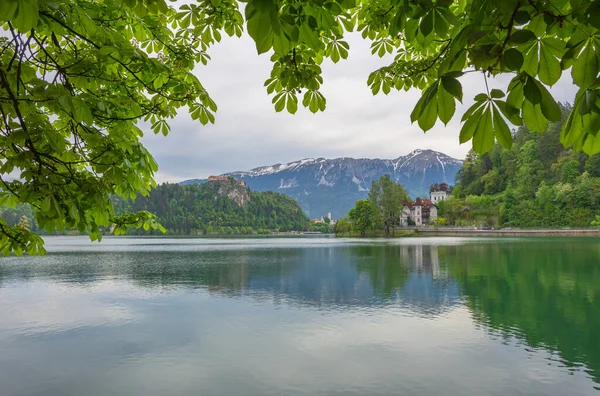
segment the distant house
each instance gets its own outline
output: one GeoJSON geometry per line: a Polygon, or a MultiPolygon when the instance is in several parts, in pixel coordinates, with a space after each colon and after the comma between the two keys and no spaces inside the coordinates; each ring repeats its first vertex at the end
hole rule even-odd
{"type": "Polygon", "coordinates": [[[439,202],[443,200],[449,199],[451,194],[451,191],[447,183],[442,183],[440,184],[439,184],[438,188],[430,192],[430,199],[433,204],[437,204],[439,202]]]}
{"type": "Polygon", "coordinates": [[[402,214],[400,217],[400,226],[409,226],[409,218],[417,226],[431,224],[438,218],[437,207],[431,200],[418,198],[413,202],[405,202],[402,214]]]}
{"type": "Polygon", "coordinates": [[[324,222],[323,220],[318,218],[315,218],[310,221],[313,223],[320,223],[324,222]]]}

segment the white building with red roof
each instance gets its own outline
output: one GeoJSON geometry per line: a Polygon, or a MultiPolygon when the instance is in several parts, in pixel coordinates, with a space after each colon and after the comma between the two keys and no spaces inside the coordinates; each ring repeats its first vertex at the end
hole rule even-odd
{"type": "Polygon", "coordinates": [[[409,219],[415,226],[419,226],[431,224],[438,218],[437,207],[431,200],[418,198],[413,202],[406,201],[400,219],[400,226],[409,226],[409,219]]]}

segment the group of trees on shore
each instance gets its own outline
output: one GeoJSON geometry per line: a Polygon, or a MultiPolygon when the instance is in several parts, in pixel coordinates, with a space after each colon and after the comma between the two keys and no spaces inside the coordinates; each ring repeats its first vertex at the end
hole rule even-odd
{"type": "MultiPolygon", "coordinates": [[[[243,234],[277,232],[300,231],[308,230],[310,226],[309,220],[295,200],[282,194],[271,192],[254,192],[241,186],[237,187],[248,194],[249,200],[243,205],[239,205],[227,196],[219,193],[219,186],[208,183],[200,185],[165,184],[157,186],[147,197],[139,197],[134,200],[125,200],[113,197],[117,213],[146,210],[156,214],[158,220],[165,228],[169,234],[243,234]]],[[[130,229],[130,233],[143,232],[130,229]]]]}
{"type": "Polygon", "coordinates": [[[355,207],[349,211],[348,215],[337,222],[335,229],[336,234],[357,234],[363,236],[373,233],[380,229],[386,237],[394,235],[406,200],[410,200],[410,198],[402,185],[391,180],[390,174],[382,175],[379,180],[374,180],[368,195],[368,199],[357,201],[355,207]]]}
{"type": "Polygon", "coordinates": [[[561,105],[562,120],[548,125],[543,132],[533,132],[525,126],[519,127],[514,134],[514,144],[509,150],[496,144],[489,153],[481,154],[470,152],[457,176],[457,180],[451,200],[439,202],[440,215],[448,219],[451,224],[466,224],[485,223],[491,225],[522,227],[589,227],[600,212],[600,155],[589,156],[583,152],[563,147],[560,132],[571,110],[571,105],[561,105]]]}

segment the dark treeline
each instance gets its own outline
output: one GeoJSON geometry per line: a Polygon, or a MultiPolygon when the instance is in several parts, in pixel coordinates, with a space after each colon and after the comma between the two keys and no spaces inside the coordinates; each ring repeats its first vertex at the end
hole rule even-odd
{"type": "MultiPolygon", "coordinates": [[[[172,234],[226,233],[233,234],[274,231],[284,232],[289,231],[302,231],[309,228],[309,220],[295,200],[284,195],[272,192],[254,192],[240,186],[235,187],[239,194],[245,195],[247,200],[243,205],[239,205],[233,200],[219,191],[219,186],[210,184],[196,185],[161,184],[146,197],[138,197],[135,201],[113,198],[116,213],[135,212],[141,210],[146,210],[156,214],[160,223],[172,234]]],[[[140,231],[131,230],[131,232],[144,232],[140,231]]]]}
{"type": "Polygon", "coordinates": [[[595,217],[600,214],[600,154],[590,157],[584,153],[564,148],[560,141],[560,132],[570,105],[561,106],[563,114],[563,121],[549,124],[543,133],[532,132],[523,126],[518,128],[514,136],[514,143],[510,151],[497,145],[488,153],[481,155],[470,152],[457,176],[457,183],[453,192],[454,199],[440,203],[440,215],[446,217],[450,224],[459,225],[485,223],[492,225],[523,227],[555,227],[562,226],[589,227],[595,217]]]}

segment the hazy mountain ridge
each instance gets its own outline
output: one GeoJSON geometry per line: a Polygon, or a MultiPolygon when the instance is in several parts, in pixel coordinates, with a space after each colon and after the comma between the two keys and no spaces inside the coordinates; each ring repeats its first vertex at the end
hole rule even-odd
{"type": "MultiPolygon", "coordinates": [[[[339,218],[346,214],[356,201],[366,197],[372,181],[385,174],[390,174],[392,179],[404,185],[412,197],[427,196],[430,184],[444,182],[453,184],[456,173],[462,165],[463,161],[432,150],[415,150],[409,154],[395,159],[358,159],[346,157],[333,159],[317,158],[308,158],[287,163],[258,167],[250,170],[225,173],[224,176],[231,176],[245,180],[248,186],[255,191],[278,191],[296,199],[307,214],[312,217],[323,216],[331,209],[333,216],[339,218]]],[[[200,179],[182,181],[182,184],[194,184],[206,182],[200,179]]]]}

